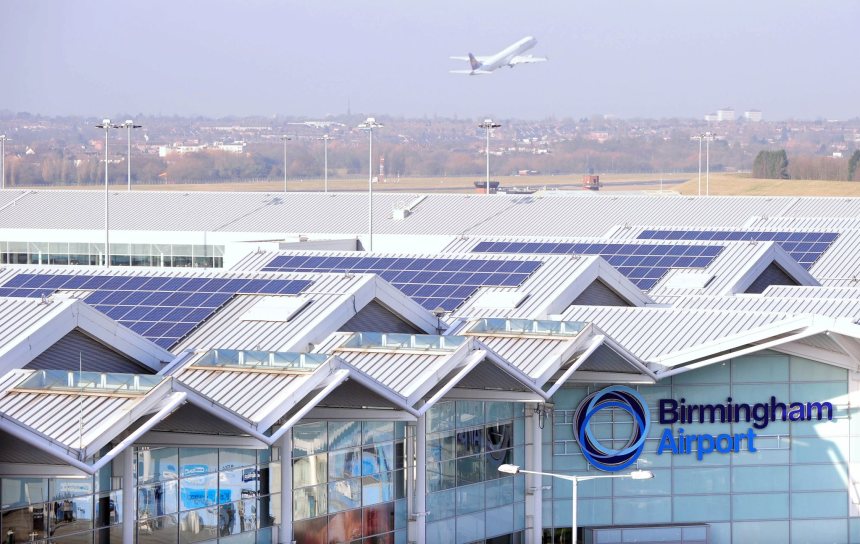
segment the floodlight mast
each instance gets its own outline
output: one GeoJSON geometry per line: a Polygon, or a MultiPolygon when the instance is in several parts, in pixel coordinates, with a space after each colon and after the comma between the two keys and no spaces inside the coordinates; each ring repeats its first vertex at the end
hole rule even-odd
{"type": "Polygon", "coordinates": [[[105,267],[109,269],[110,265],[109,229],[109,184],[108,137],[110,128],[121,128],[120,125],[112,124],[110,119],[105,118],[102,123],[94,126],[103,129],[105,133],[105,184],[104,199],[105,251],[105,267]]]}
{"type": "Polygon", "coordinates": [[[368,250],[373,251],[373,197],[372,188],[373,178],[372,174],[373,168],[372,141],[373,128],[382,128],[385,126],[375,121],[374,117],[368,117],[365,122],[358,125],[359,129],[368,131],[369,137],[369,179],[368,186],[369,200],[368,204],[369,230],[369,235],[368,250]]]}
{"type": "Polygon", "coordinates": [[[702,135],[706,142],[706,196],[709,196],[709,150],[710,142],[714,140],[715,135],[709,131],[702,135]]]}
{"type": "Polygon", "coordinates": [[[490,195],[490,175],[489,142],[490,129],[501,127],[501,125],[492,121],[492,119],[486,118],[478,127],[486,129],[486,146],[485,150],[486,158],[486,193],[490,195]]]}
{"type": "Polygon", "coordinates": [[[286,135],[282,135],[281,139],[284,145],[283,147],[284,169],[284,192],[287,193],[287,141],[290,141],[292,138],[286,135]]]}
{"type": "Polygon", "coordinates": [[[142,125],[137,125],[131,120],[127,120],[118,126],[118,128],[127,128],[127,143],[128,147],[127,152],[127,157],[128,185],[127,190],[130,191],[131,189],[131,173],[130,160],[131,154],[130,137],[132,129],[142,128],[142,125]]]}
{"type": "Polygon", "coordinates": [[[324,192],[327,193],[328,179],[328,171],[327,150],[327,146],[328,142],[331,138],[327,133],[325,135],[317,139],[324,141],[324,192]]]}
{"type": "Polygon", "coordinates": [[[5,189],[5,145],[6,141],[12,141],[3,133],[0,137],[0,189],[5,189]]]}
{"type": "Polygon", "coordinates": [[[698,165],[698,196],[701,196],[702,180],[701,174],[702,172],[702,142],[704,138],[704,134],[700,134],[692,137],[693,140],[698,140],[699,144],[698,165]]]}
{"type": "Polygon", "coordinates": [[[621,474],[602,474],[579,476],[524,470],[517,465],[509,464],[503,464],[498,467],[498,471],[504,473],[514,475],[520,473],[524,473],[542,476],[548,476],[570,481],[572,485],[572,510],[571,514],[572,532],[572,536],[571,543],[576,544],[577,540],[577,492],[578,482],[606,478],[621,478],[637,480],[643,480],[655,478],[653,472],[646,470],[635,470],[629,473],[621,474]]]}

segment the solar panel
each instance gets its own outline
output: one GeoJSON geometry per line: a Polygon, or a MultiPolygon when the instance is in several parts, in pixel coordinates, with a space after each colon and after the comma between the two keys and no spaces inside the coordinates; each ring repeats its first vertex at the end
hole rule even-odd
{"type": "Polygon", "coordinates": [[[298,295],[313,282],[308,280],[280,280],[237,278],[203,278],[87,275],[33,274],[17,274],[0,287],[0,296],[25,297],[49,296],[57,290],[84,290],[93,291],[82,299],[106,315],[165,348],[173,345],[237,294],[298,295]]]}
{"type": "Polygon", "coordinates": [[[799,263],[808,270],[830,246],[838,237],[838,233],[826,232],[795,232],[773,231],[747,231],[689,230],[644,230],[637,239],[684,240],[748,241],[772,241],[777,243],[799,263]]]}
{"type": "Polygon", "coordinates": [[[639,288],[647,291],[657,284],[670,268],[705,268],[722,252],[723,246],[707,245],[590,243],[481,241],[473,247],[472,252],[485,253],[540,254],[565,254],[598,255],[606,260],[639,288]]]}
{"type": "Polygon", "coordinates": [[[408,258],[376,257],[337,257],[294,255],[281,255],[272,259],[262,270],[285,272],[333,272],[376,273],[429,310],[441,307],[447,311],[453,311],[476,291],[480,286],[515,287],[520,285],[543,264],[539,261],[515,261],[496,259],[408,258]]]}

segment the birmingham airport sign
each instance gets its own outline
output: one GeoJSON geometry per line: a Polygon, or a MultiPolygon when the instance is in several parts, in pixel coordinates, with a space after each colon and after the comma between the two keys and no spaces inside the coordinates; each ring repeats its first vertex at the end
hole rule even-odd
{"type": "MultiPolygon", "coordinates": [[[[764,429],[771,423],[777,421],[833,420],[833,405],[829,402],[793,402],[785,404],[772,395],[768,402],[751,404],[734,402],[729,396],[724,404],[688,404],[685,399],[658,399],[659,425],[689,425],[712,423],[750,423],[751,427],[741,433],[724,433],[715,435],[708,433],[693,434],[679,426],[675,433],[670,426],[662,430],[656,454],[694,455],[699,462],[707,455],[714,453],[726,454],[744,451],[756,452],[756,430],[764,429]]],[[[574,433],[584,455],[590,464],[601,470],[613,472],[622,470],[636,461],[642,452],[651,427],[650,411],[644,399],[637,391],[625,386],[611,386],[587,396],[580,404],[574,416],[574,433]],[[620,448],[609,448],[599,441],[592,429],[595,415],[606,409],[618,409],[626,412],[632,420],[632,432],[626,444],[620,448]]]]}

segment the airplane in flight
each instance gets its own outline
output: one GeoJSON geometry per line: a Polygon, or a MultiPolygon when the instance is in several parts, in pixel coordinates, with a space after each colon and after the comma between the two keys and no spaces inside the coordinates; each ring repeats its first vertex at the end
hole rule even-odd
{"type": "Polygon", "coordinates": [[[476,56],[471,53],[466,57],[458,56],[449,57],[453,60],[468,61],[471,67],[471,70],[452,70],[451,73],[473,75],[487,75],[499,68],[507,66],[512,68],[519,64],[542,62],[549,60],[545,57],[538,57],[531,55],[523,55],[523,53],[536,45],[537,41],[534,37],[529,36],[522,39],[493,55],[489,56],[476,56]]]}

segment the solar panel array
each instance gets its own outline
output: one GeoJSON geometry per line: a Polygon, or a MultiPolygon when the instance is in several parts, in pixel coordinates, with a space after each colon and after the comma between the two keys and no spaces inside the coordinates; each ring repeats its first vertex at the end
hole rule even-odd
{"type": "Polygon", "coordinates": [[[256,279],[236,277],[202,278],[155,276],[42,274],[17,274],[0,287],[0,296],[23,297],[49,296],[58,290],[93,291],[82,299],[106,315],[165,348],[170,347],[237,294],[298,295],[313,282],[308,280],[256,279]]]}
{"type": "Polygon", "coordinates": [[[487,259],[416,258],[312,256],[300,255],[282,255],[274,258],[261,270],[284,272],[344,272],[377,274],[427,309],[433,310],[440,307],[447,311],[452,311],[468,298],[481,286],[514,287],[521,285],[543,263],[539,261],[530,261],[487,259]]]}
{"type": "Polygon", "coordinates": [[[637,238],[642,239],[677,240],[694,241],[773,241],[777,243],[806,269],[810,268],[838,237],[838,233],[816,232],[743,231],[693,230],[645,230],[637,238]]]}
{"type": "Polygon", "coordinates": [[[527,254],[564,254],[599,255],[642,290],[648,290],[658,283],[670,268],[703,268],[709,266],[722,250],[724,246],[712,245],[588,243],[542,242],[499,242],[483,241],[473,247],[472,252],[527,254]]]}

